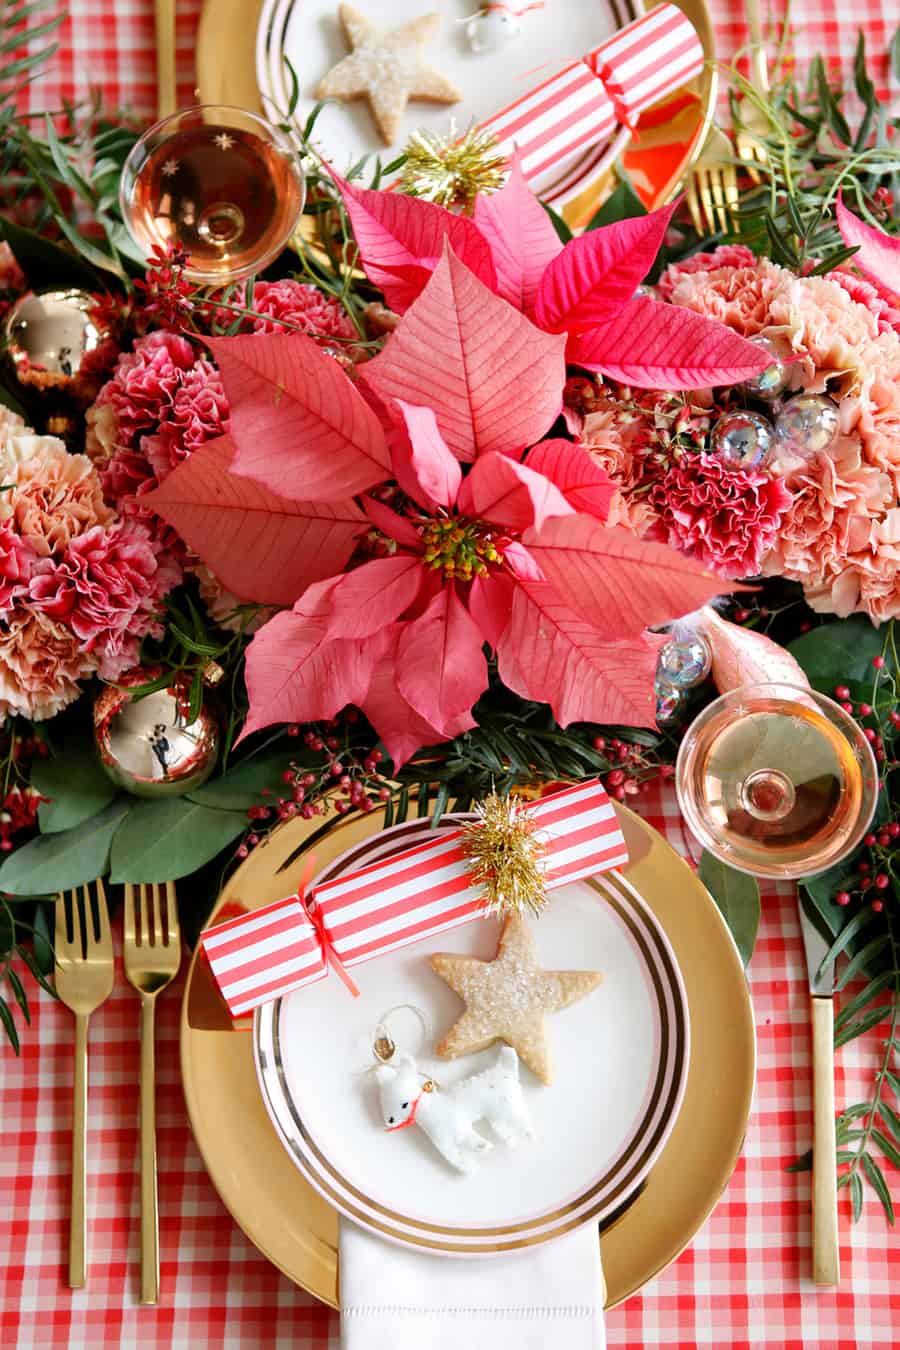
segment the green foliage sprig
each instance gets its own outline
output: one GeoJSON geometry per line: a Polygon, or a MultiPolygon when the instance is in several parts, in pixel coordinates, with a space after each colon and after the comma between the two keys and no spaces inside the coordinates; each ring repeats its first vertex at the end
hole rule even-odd
{"type": "MultiPolygon", "coordinates": [[[[900,855],[900,659],[895,621],[877,631],[864,617],[858,616],[821,626],[794,642],[790,648],[816,689],[851,706],[876,747],[882,789],[874,824],[862,846],[837,866],[802,883],[803,896],[833,940],[825,962],[844,957],[847,962],[835,981],[838,993],[853,993],[835,1018],[835,1045],[837,1049],[866,1033],[880,1029],[881,1052],[869,1099],[846,1107],[837,1121],[838,1186],[849,1188],[854,1219],[859,1219],[864,1204],[864,1178],[881,1202],[889,1222],[894,1223],[894,1207],[884,1167],[900,1168],[900,855]]],[[[811,1153],[794,1163],[795,1170],[811,1166],[811,1153]]]]}
{"type": "MultiPolygon", "coordinates": [[[[850,258],[854,250],[845,247],[835,224],[834,207],[839,191],[852,209],[873,225],[896,232],[900,202],[900,121],[878,97],[868,70],[864,35],[860,32],[853,65],[853,85],[861,110],[855,115],[846,110],[846,91],[830,81],[822,56],[813,57],[804,87],[777,67],[769,94],[760,94],[736,68],[729,69],[731,113],[735,131],[757,142],[764,152],[764,165],[755,165],[761,181],[744,190],[731,238],[797,272],[825,273],[850,258]]],[[[895,72],[900,79],[900,31],[890,45],[895,72]]]]}

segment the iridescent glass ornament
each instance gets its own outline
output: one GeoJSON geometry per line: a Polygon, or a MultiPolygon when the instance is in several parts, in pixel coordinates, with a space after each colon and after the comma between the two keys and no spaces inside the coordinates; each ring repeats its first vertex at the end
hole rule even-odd
{"type": "Polygon", "coordinates": [[[709,673],[712,662],[712,652],[709,644],[703,637],[694,636],[685,639],[669,641],[660,651],[658,663],[658,676],[661,682],[665,681],[668,685],[680,690],[690,689],[703,682],[709,673]]]}
{"type": "Polygon", "coordinates": [[[781,395],[787,386],[789,375],[788,366],[783,360],[776,344],[764,335],[753,339],[754,344],[764,349],[772,358],[772,364],[758,374],[745,381],[743,387],[751,395],[764,401],[773,401],[781,395]]]}
{"type": "Polygon", "coordinates": [[[711,447],[714,453],[731,467],[744,469],[761,467],[766,461],[773,445],[773,428],[771,423],[763,414],[750,410],[739,410],[723,414],[714,425],[711,436],[711,447]]]}
{"type": "Polygon", "coordinates": [[[800,394],[786,403],[777,416],[775,429],[778,441],[802,454],[810,456],[828,450],[837,436],[839,425],[839,407],[828,395],[816,394],[800,394]]]}

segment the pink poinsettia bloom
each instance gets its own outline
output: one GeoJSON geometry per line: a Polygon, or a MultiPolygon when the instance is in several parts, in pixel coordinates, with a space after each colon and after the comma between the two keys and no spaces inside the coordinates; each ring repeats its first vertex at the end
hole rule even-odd
{"type": "Polygon", "coordinates": [[[900,301],[900,240],[863,221],[845,206],[840,193],[836,205],[836,218],[844,244],[858,250],[850,261],[890,304],[897,305],[900,301]]]}
{"type": "Polygon", "coordinates": [[[580,446],[546,437],[562,408],[567,335],[545,332],[487,287],[449,250],[356,385],[310,339],[249,336],[211,342],[232,409],[231,434],[201,447],[142,500],[169,522],[233,593],[264,603],[291,605],[259,630],[248,651],[247,680],[251,707],[244,734],[274,722],[328,719],[349,702],[363,708],[399,765],[420,746],[455,736],[473,725],[472,708],[489,681],[485,644],[495,653],[501,679],[521,696],[550,703],[558,720],[654,724],[653,675],[660,641],[645,630],[695,608],[721,588],[721,582],[688,559],[604,524],[612,492],[608,477],[580,446]],[[385,484],[398,484],[386,505],[385,484]]]}
{"type": "Polygon", "coordinates": [[[150,633],[159,636],[163,630],[157,619],[164,595],[181,580],[181,573],[168,554],[161,553],[148,528],[141,522],[125,519],[106,529],[97,526],[72,541],[60,563],[44,562],[30,581],[30,605],[52,620],[66,625],[79,639],[85,652],[95,654],[102,678],[115,679],[137,660],[140,639],[150,633]]]}
{"type": "Polygon", "coordinates": [[[19,534],[10,521],[6,520],[0,523],[0,611],[8,611],[18,597],[27,592],[28,586],[37,561],[37,554],[26,539],[19,534]]]}
{"type": "Polygon", "coordinates": [[[546,212],[530,190],[516,161],[506,186],[495,194],[477,197],[473,219],[462,217],[432,203],[395,193],[363,189],[334,176],[356,236],[365,273],[397,313],[405,313],[427,283],[445,250],[450,249],[487,287],[530,318],[541,330],[566,335],[566,358],[571,364],[602,373],[635,387],[680,390],[738,383],[764,368],[764,353],[721,324],[635,292],[656,260],[675,206],[593,230],[562,244],[546,212]]]}

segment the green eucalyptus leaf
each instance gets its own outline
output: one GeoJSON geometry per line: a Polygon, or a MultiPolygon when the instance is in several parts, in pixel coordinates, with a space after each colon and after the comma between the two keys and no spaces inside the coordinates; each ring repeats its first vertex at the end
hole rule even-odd
{"type": "Polygon", "coordinates": [[[862,1159],[864,1170],[883,1207],[889,1223],[893,1225],[895,1221],[893,1203],[881,1169],[875,1161],[869,1154],[865,1154],[862,1159]]]}
{"type": "Polygon", "coordinates": [[[585,228],[586,232],[628,219],[647,215],[647,209],[627,178],[622,178],[589,222],[585,228]]]}
{"type": "Polygon", "coordinates": [[[565,219],[543,201],[539,204],[541,204],[549,217],[554,227],[559,238],[563,244],[567,243],[574,237],[572,232],[565,219]]]}
{"type": "Polygon", "coordinates": [[[882,1131],[875,1128],[872,1131],[872,1137],[878,1145],[878,1146],[895,1168],[900,1169],[900,1152],[894,1143],[885,1136],[882,1131]]]}
{"type": "Polygon", "coordinates": [[[889,1129],[895,1141],[900,1145],[900,1115],[886,1102],[882,1099],[879,1103],[879,1111],[887,1129],[889,1129]]]}
{"type": "Polygon", "coordinates": [[[0,238],[9,244],[30,285],[37,289],[80,287],[92,291],[99,291],[107,289],[97,272],[78,256],[32,231],[17,225],[5,217],[0,217],[0,238]]]}
{"type": "Polygon", "coordinates": [[[858,1172],[854,1171],[850,1176],[850,1183],[853,1223],[858,1222],[862,1214],[864,1197],[862,1181],[858,1172]]]}
{"type": "Polygon", "coordinates": [[[834,1045],[836,1049],[870,1030],[888,1017],[889,1009],[883,1005],[879,1005],[862,1014],[858,1020],[846,1023],[835,1036],[834,1045]]]}
{"type": "Polygon", "coordinates": [[[62,752],[47,758],[35,760],[32,769],[32,784],[41,795],[50,799],[39,806],[38,817],[41,832],[51,834],[75,827],[104,809],[117,795],[117,788],[104,771],[91,743],[82,738],[66,745],[62,752]]]}
{"type": "Polygon", "coordinates": [[[753,955],[760,916],[760,892],[756,879],[725,864],[704,850],[698,868],[699,878],[713,897],[731,932],[745,966],[753,955]]]}
{"type": "Polygon", "coordinates": [[[837,684],[868,679],[872,674],[872,658],[881,654],[884,638],[865,616],[856,615],[825,624],[798,638],[788,645],[788,649],[802,667],[812,686],[821,692],[832,695],[837,684]]]}
{"type": "Polygon", "coordinates": [[[40,901],[36,905],[33,922],[33,945],[35,961],[40,972],[45,975],[51,974],[54,968],[54,933],[55,921],[54,902],[40,901]]]}
{"type": "Polygon", "coordinates": [[[874,938],[859,949],[848,963],[836,984],[836,988],[841,991],[859,974],[870,967],[872,960],[891,946],[891,940],[888,934],[882,934],[874,938]]]}
{"type": "Polygon", "coordinates": [[[280,775],[288,766],[291,759],[291,750],[283,747],[262,751],[187,794],[186,800],[222,810],[246,810],[251,807],[262,803],[261,793],[263,789],[274,789],[280,784],[280,775]]]}
{"type": "Polygon", "coordinates": [[[50,894],[85,883],[105,874],[113,836],[132,809],[134,799],[119,797],[91,819],[70,830],[39,836],[15,851],[0,867],[0,889],[19,895],[50,894]]]}
{"type": "Polygon", "coordinates": [[[846,1006],[842,1008],[835,1020],[835,1030],[839,1032],[847,1023],[895,979],[893,971],[883,972],[868,983],[846,1006]]]}
{"type": "Polygon", "coordinates": [[[8,967],[6,973],[7,978],[17,1003],[21,1010],[24,1018],[27,1024],[31,1025],[31,1016],[26,993],[21,981],[17,973],[12,967],[8,967]]]}
{"type": "Polygon", "coordinates": [[[54,998],[58,997],[53,986],[49,981],[45,972],[39,967],[33,954],[27,948],[19,947],[19,954],[32,975],[44,991],[54,998]]]}
{"type": "Polygon", "coordinates": [[[182,798],[169,798],[157,801],[141,801],[135,805],[113,839],[110,863],[111,882],[158,882],[177,879],[191,874],[221,851],[244,830],[247,824],[246,812],[219,809],[182,798]]]}
{"type": "Polygon", "coordinates": [[[5,999],[0,995],[0,1023],[3,1027],[14,1051],[14,1053],[18,1056],[20,1052],[20,1046],[18,1032],[10,1009],[5,999]]]}

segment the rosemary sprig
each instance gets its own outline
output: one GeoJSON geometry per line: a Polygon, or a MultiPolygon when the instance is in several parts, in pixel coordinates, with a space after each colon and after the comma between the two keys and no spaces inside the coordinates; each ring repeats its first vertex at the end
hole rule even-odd
{"type": "MultiPolygon", "coordinates": [[[[760,94],[736,68],[729,68],[731,113],[735,129],[759,142],[764,151],[765,164],[757,166],[761,181],[744,189],[731,238],[799,273],[820,274],[834,269],[856,251],[845,247],[835,224],[834,207],[839,191],[850,207],[870,223],[894,233],[898,227],[896,207],[900,202],[900,146],[895,135],[900,121],[879,98],[868,72],[864,34],[860,32],[853,65],[853,84],[862,110],[855,117],[845,110],[845,90],[830,82],[822,56],[813,57],[805,87],[799,87],[793,78],[780,75],[767,95],[760,94]]],[[[891,46],[900,53],[900,31],[891,46]]]]}

